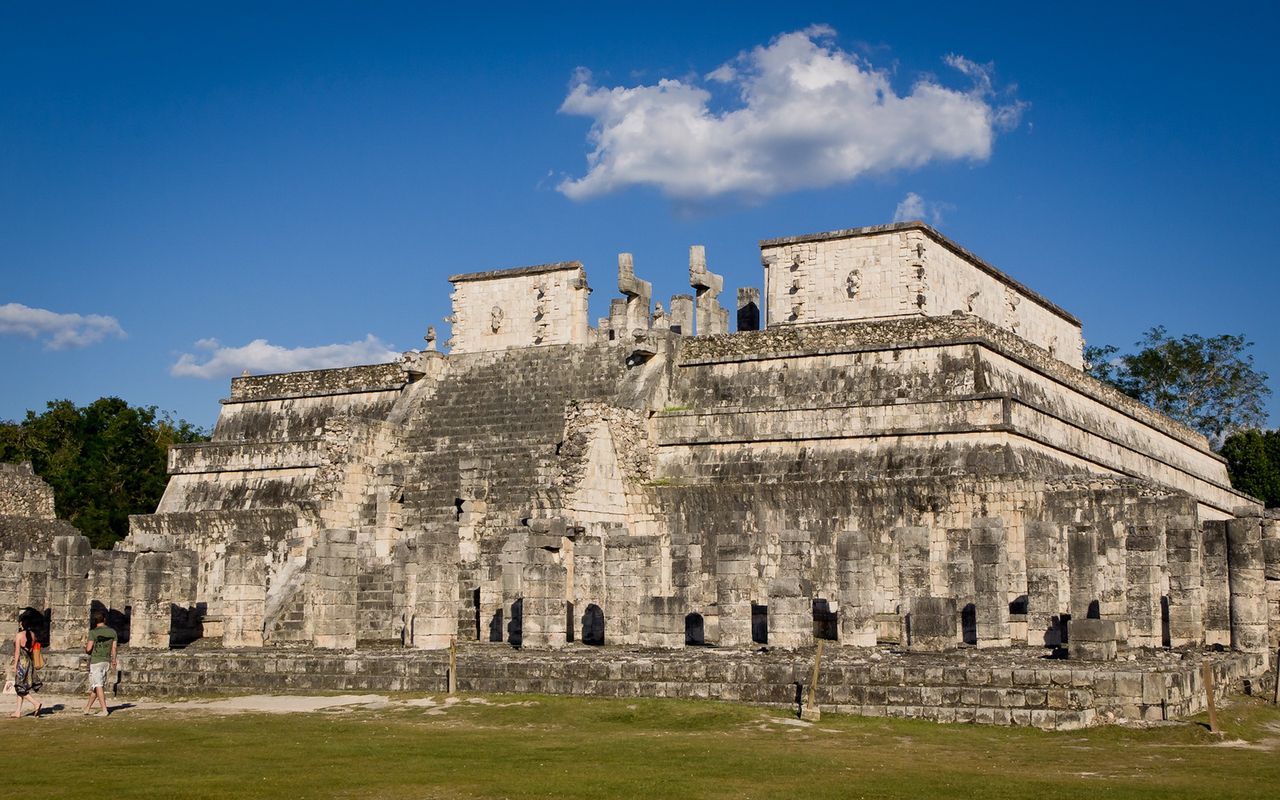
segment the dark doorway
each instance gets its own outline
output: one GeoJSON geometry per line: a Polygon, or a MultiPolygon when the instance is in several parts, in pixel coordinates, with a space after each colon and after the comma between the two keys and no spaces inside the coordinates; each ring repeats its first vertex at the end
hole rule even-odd
{"type": "Polygon", "coordinates": [[[832,611],[828,600],[821,598],[815,598],[812,603],[813,634],[815,638],[833,641],[838,640],[838,612],[832,611]]]}
{"type": "Polygon", "coordinates": [[[760,644],[768,644],[768,617],[767,606],[751,603],[752,621],[751,626],[752,638],[752,642],[760,644]]]}
{"type": "Polygon", "coordinates": [[[605,644],[605,619],[602,608],[595,604],[589,604],[582,615],[581,640],[583,644],[595,646],[599,646],[605,644]]]}
{"type": "Polygon", "coordinates": [[[976,605],[973,603],[967,603],[961,610],[961,619],[962,641],[968,645],[977,645],[976,620],[976,605]]]}
{"type": "Polygon", "coordinates": [[[704,619],[702,615],[697,613],[688,613],[685,618],[685,646],[705,646],[705,630],[704,619]]]}

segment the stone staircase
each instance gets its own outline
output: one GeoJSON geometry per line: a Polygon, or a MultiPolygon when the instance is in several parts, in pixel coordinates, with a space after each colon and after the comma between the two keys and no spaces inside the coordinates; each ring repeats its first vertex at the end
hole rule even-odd
{"type": "Polygon", "coordinates": [[[525,349],[517,352],[478,354],[459,364],[429,406],[422,408],[407,421],[405,470],[420,479],[406,481],[405,508],[416,510],[419,524],[456,522],[457,502],[464,487],[460,462],[475,461],[482,465],[479,478],[486,486],[489,515],[500,515],[499,524],[515,524],[528,507],[531,496],[554,474],[557,445],[563,432],[565,405],[573,400],[613,401],[623,380],[625,353],[617,346],[598,344],[525,349]]]}

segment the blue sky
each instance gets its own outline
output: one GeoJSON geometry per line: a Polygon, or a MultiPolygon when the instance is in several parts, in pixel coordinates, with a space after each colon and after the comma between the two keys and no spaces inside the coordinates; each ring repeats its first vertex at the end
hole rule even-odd
{"type": "Polygon", "coordinates": [[[891,221],[904,201],[957,241],[1083,319],[1088,342],[1128,346],[1153,324],[1179,333],[1243,333],[1255,342],[1256,366],[1280,379],[1280,332],[1276,325],[1280,93],[1272,36],[1278,19],[1265,5],[1057,6],[857,3],[767,4],[492,5],[437,11],[419,3],[213,4],[7,4],[0,9],[0,417],[14,419],[56,397],[83,403],[111,394],[211,426],[231,375],[250,365],[306,365],[420,347],[424,330],[448,315],[448,274],[570,259],[583,260],[593,289],[593,318],[607,313],[619,251],[634,252],[637,271],[662,298],[687,290],[687,247],[705,244],[710,268],[725,275],[727,303],[737,286],[761,284],[758,239],[891,221]],[[837,66],[854,79],[833,95],[796,90],[797,67],[837,66]],[[860,89],[892,102],[859,106],[860,89]]]}

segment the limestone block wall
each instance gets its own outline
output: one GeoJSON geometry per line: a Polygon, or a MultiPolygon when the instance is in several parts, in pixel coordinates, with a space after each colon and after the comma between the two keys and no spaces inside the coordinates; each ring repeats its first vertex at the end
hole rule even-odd
{"type": "Polygon", "coordinates": [[[464,353],[541,345],[585,343],[588,339],[588,300],[589,290],[581,263],[574,261],[497,271],[453,275],[448,279],[453,284],[450,353],[464,353]]]}
{"type": "Polygon", "coordinates": [[[802,467],[796,459],[815,458],[824,463],[823,471],[863,476],[888,470],[900,474],[1022,468],[1036,474],[1099,472],[1149,479],[1197,496],[1203,517],[1223,518],[1251,500],[1230,488],[1224,463],[1199,435],[1110,390],[1018,338],[973,316],[931,320],[904,320],[807,327],[783,326],[761,332],[681,341],[668,404],[654,418],[654,438],[658,445],[657,477],[680,480],[713,481],[726,472],[750,479],[783,479],[802,467]]]}
{"type": "MultiPolygon", "coordinates": [[[[668,595],[651,575],[641,585],[641,596],[672,596],[686,612],[710,610],[722,645],[751,642],[753,609],[768,608],[768,627],[786,625],[780,641],[796,643],[796,610],[807,603],[838,609],[843,642],[865,642],[875,635],[874,615],[901,615],[909,598],[949,597],[955,600],[962,641],[981,646],[1061,644],[1067,616],[1114,620],[1121,641],[1133,647],[1214,641],[1214,611],[1203,590],[1223,592],[1225,642],[1256,642],[1268,617],[1262,613],[1264,550],[1251,544],[1238,549],[1233,567],[1225,534],[1221,569],[1211,557],[1198,558],[1196,508],[1192,498],[1144,483],[1081,477],[1042,482],[1011,475],[981,480],[881,480],[866,482],[666,487],[659,489],[674,542],[687,538],[716,558],[680,562],[703,575],[702,592],[668,595]],[[1228,577],[1234,567],[1237,586],[1232,590],[1228,577]]],[[[1263,542],[1263,527],[1255,516],[1251,528],[1263,542]]]]}
{"type": "Polygon", "coordinates": [[[0,463],[0,517],[17,517],[39,519],[55,519],[53,488],[35,475],[29,463],[17,464],[0,463]]]}
{"type": "Polygon", "coordinates": [[[762,260],[766,269],[766,310],[768,325],[803,324],[914,315],[941,316],[957,311],[976,315],[1033,343],[1076,369],[1082,365],[1083,340],[1079,320],[921,223],[915,222],[761,241],[762,260]]]}

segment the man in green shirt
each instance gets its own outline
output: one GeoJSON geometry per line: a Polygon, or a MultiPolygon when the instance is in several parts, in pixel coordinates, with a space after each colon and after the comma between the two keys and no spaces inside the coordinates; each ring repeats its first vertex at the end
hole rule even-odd
{"type": "Polygon", "coordinates": [[[113,672],[117,663],[117,633],[107,625],[105,612],[98,610],[93,613],[94,626],[89,632],[88,639],[85,645],[84,652],[90,655],[89,672],[90,698],[83,712],[88,716],[96,701],[101,707],[101,715],[108,715],[104,687],[109,667],[113,672]]]}

